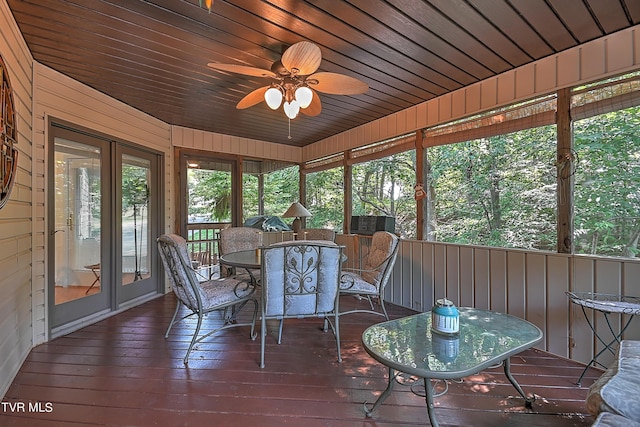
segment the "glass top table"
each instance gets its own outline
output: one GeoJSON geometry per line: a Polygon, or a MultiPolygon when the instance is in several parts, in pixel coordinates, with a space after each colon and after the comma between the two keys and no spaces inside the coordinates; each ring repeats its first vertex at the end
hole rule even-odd
{"type": "Polygon", "coordinates": [[[250,269],[261,269],[261,249],[255,249],[253,250],[248,250],[228,253],[220,256],[219,261],[223,264],[233,267],[236,267],[250,269]]]}
{"type": "Polygon", "coordinates": [[[534,346],[542,340],[543,335],[540,329],[528,321],[507,314],[472,308],[458,308],[460,315],[460,332],[454,335],[443,335],[431,331],[431,311],[385,322],[371,326],[363,332],[362,341],[365,349],[370,356],[389,368],[388,386],[370,409],[365,405],[365,412],[369,418],[390,394],[396,381],[398,371],[421,378],[424,382],[428,416],[433,427],[438,425],[433,412],[433,389],[430,383],[430,379],[458,379],[474,374],[503,362],[505,375],[525,401],[526,407],[531,407],[534,398],[526,396],[522,389],[510,372],[510,357],[534,346]]]}
{"type": "Polygon", "coordinates": [[[577,381],[577,385],[580,385],[582,379],[591,365],[596,364],[606,369],[607,367],[597,360],[604,353],[608,351],[615,356],[616,354],[615,348],[620,342],[624,333],[630,324],[635,315],[640,315],[640,297],[591,292],[565,292],[571,302],[581,307],[584,317],[594,336],[603,346],[586,365],[577,381]],[[599,332],[596,328],[594,322],[587,313],[586,308],[602,313],[609,328],[599,332]],[[626,315],[626,321],[621,317],[622,327],[616,331],[609,316],[613,314],[626,315]],[[610,335],[610,339],[606,340],[607,329],[610,335]]]}
{"type": "Polygon", "coordinates": [[[219,260],[220,264],[235,268],[241,268],[246,270],[249,275],[250,279],[253,283],[258,283],[257,277],[256,279],[255,274],[260,275],[259,271],[261,268],[261,249],[256,249],[233,252],[228,253],[220,256],[219,260]]]}

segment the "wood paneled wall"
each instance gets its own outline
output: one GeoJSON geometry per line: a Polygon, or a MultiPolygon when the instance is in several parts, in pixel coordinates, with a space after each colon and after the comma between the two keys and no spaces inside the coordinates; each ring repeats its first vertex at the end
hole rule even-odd
{"type": "MultiPolygon", "coordinates": [[[[459,306],[475,307],[508,313],[528,320],[543,330],[544,338],[538,348],[587,364],[603,347],[593,334],[580,307],[571,303],[565,291],[581,291],[640,296],[640,261],[624,259],[604,258],[511,249],[493,248],[401,239],[399,252],[390,281],[385,291],[385,301],[422,312],[429,311],[437,299],[446,297],[459,306]]],[[[337,234],[336,243],[346,246],[347,267],[358,267],[360,257],[366,253],[370,240],[368,236],[337,234]]],[[[602,314],[587,309],[586,313],[600,335],[610,340],[611,334],[602,314]]],[[[264,245],[293,239],[292,233],[264,232],[263,239],[264,245]]],[[[640,318],[634,318],[623,336],[628,339],[640,339],[640,318]]],[[[611,315],[613,330],[619,332],[627,316],[611,315]]],[[[613,356],[608,352],[598,359],[607,365],[613,361],[613,356]]]]}
{"type": "MultiPolygon", "coordinates": [[[[544,332],[544,339],[539,347],[552,353],[586,363],[604,346],[593,336],[580,307],[570,303],[565,291],[588,291],[621,295],[640,296],[640,262],[634,260],[592,257],[521,250],[467,246],[402,239],[398,257],[385,295],[388,302],[421,311],[429,311],[436,299],[446,297],[459,306],[471,306],[503,312],[524,318],[537,325],[544,332]]],[[[594,323],[599,334],[610,339],[610,332],[602,314],[587,310],[589,317],[594,323]]],[[[634,318],[624,337],[628,339],[640,339],[640,319],[634,318]]],[[[626,316],[612,315],[614,331],[619,331],[626,316]]],[[[601,360],[608,364],[613,360],[611,354],[605,354],[601,360]]]]}
{"type": "Polygon", "coordinates": [[[302,160],[302,149],[297,147],[225,135],[201,131],[199,130],[173,126],[172,129],[172,140],[173,146],[221,153],[238,155],[246,158],[275,160],[299,164],[302,160]]]}
{"type": "Polygon", "coordinates": [[[350,149],[380,141],[476,114],[551,93],[563,88],[579,85],[640,68],[640,26],[636,26],[593,41],[507,72],[425,102],[307,146],[303,148],[303,160],[307,161],[324,157],[350,149]]]}
{"type": "Polygon", "coordinates": [[[0,396],[3,396],[15,374],[33,346],[32,315],[32,277],[42,270],[42,264],[34,264],[32,260],[33,216],[33,202],[43,201],[42,196],[34,193],[32,172],[38,162],[34,159],[31,126],[32,104],[32,74],[33,60],[5,2],[0,0],[0,53],[8,70],[9,79],[12,86],[16,113],[18,136],[17,146],[18,152],[18,166],[16,180],[8,202],[0,211],[0,388],[0,396]]]}
{"type": "Polygon", "coordinates": [[[165,199],[164,203],[165,225],[171,225],[172,217],[172,175],[171,134],[169,125],[115,100],[39,63],[35,63],[33,83],[34,89],[34,111],[32,120],[34,132],[35,161],[33,172],[35,180],[34,192],[42,195],[42,200],[35,204],[33,217],[34,227],[33,262],[39,267],[33,282],[33,296],[34,314],[32,319],[35,345],[48,340],[48,321],[46,309],[48,291],[45,264],[47,260],[47,236],[45,196],[48,192],[46,180],[47,156],[49,149],[48,130],[49,122],[70,123],[75,127],[99,135],[106,135],[112,138],[149,148],[164,154],[165,199]]]}

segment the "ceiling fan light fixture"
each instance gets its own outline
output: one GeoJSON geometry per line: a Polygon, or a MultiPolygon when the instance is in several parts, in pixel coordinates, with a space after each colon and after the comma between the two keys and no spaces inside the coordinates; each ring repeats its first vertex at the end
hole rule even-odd
{"type": "Polygon", "coordinates": [[[283,108],[286,115],[289,119],[295,119],[297,116],[300,110],[300,105],[295,99],[290,102],[285,101],[283,105],[283,108]]]}
{"type": "Polygon", "coordinates": [[[296,89],[295,94],[295,99],[299,105],[301,109],[307,108],[311,104],[313,97],[313,91],[309,87],[305,86],[301,86],[296,89]]]}
{"type": "Polygon", "coordinates": [[[265,101],[271,110],[275,110],[279,108],[281,104],[283,97],[282,91],[278,88],[273,86],[265,91],[264,97],[265,101]]]}

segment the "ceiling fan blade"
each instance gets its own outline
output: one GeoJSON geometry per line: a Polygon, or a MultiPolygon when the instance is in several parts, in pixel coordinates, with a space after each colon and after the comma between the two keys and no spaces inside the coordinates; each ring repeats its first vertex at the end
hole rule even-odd
{"type": "Polygon", "coordinates": [[[234,64],[207,63],[207,65],[211,68],[218,70],[231,72],[246,75],[258,77],[276,77],[275,73],[269,70],[253,67],[234,64]]]}
{"type": "Polygon", "coordinates": [[[264,86],[266,87],[261,87],[251,92],[241,99],[236,106],[237,109],[245,109],[255,105],[263,101],[264,101],[264,95],[266,91],[270,86],[264,86]]]}
{"type": "Polygon", "coordinates": [[[287,70],[291,72],[295,69],[299,75],[308,75],[314,73],[320,65],[322,59],[320,48],[311,42],[303,41],[290,46],[283,54],[281,60],[282,63],[287,70]]]}
{"type": "Polygon", "coordinates": [[[308,116],[316,116],[320,114],[322,110],[322,104],[318,93],[312,90],[313,92],[313,97],[310,105],[306,108],[300,110],[300,112],[308,116]]]}
{"type": "Polygon", "coordinates": [[[328,72],[319,72],[308,77],[306,80],[311,85],[310,80],[317,80],[318,84],[313,84],[313,88],[318,91],[330,94],[343,95],[353,95],[365,93],[370,87],[364,82],[356,78],[340,74],[328,72]]]}

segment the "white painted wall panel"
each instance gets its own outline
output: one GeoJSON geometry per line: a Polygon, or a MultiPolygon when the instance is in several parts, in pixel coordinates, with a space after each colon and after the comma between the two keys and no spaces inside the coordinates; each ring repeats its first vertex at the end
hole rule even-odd
{"type": "Polygon", "coordinates": [[[515,94],[515,72],[511,72],[509,73],[505,73],[498,76],[497,85],[497,103],[502,104],[509,103],[516,99],[515,94]]]}
{"type": "Polygon", "coordinates": [[[256,140],[206,132],[200,130],[184,128],[177,126],[171,126],[171,139],[173,146],[178,147],[190,148],[228,154],[241,155],[241,156],[300,163],[302,158],[302,148],[256,140]]]}
{"type": "Polygon", "coordinates": [[[549,254],[546,259],[547,282],[548,286],[547,291],[547,298],[546,311],[548,327],[545,334],[547,349],[561,355],[567,355],[568,341],[567,308],[569,304],[568,299],[565,292],[570,289],[570,270],[569,259],[567,256],[558,254],[549,254]]]}
{"type": "MultiPolygon", "coordinates": [[[[38,187],[34,187],[35,193],[45,195],[48,190],[45,180],[46,159],[49,147],[48,138],[48,120],[68,122],[96,133],[108,135],[114,138],[158,151],[164,154],[165,198],[165,224],[168,230],[172,222],[171,209],[173,205],[171,155],[172,157],[170,126],[156,119],[102,94],[47,67],[34,62],[34,114],[33,125],[36,130],[34,134],[34,145],[40,148],[35,152],[34,163],[43,166],[35,172],[38,187]]],[[[46,341],[48,332],[46,300],[47,296],[46,279],[44,266],[47,258],[45,243],[46,226],[45,221],[46,215],[44,198],[37,198],[41,202],[34,204],[33,215],[34,225],[39,231],[34,233],[33,264],[40,266],[33,271],[42,271],[33,282],[33,293],[39,296],[34,299],[33,316],[34,334],[38,339],[34,344],[46,341]]]]}
{"type": "Polygon", "coordinates": [[[5,1],[0,1],[0,53],[6,66],[13,93],[16,114],[18,137],[17,145],[18,153],[18,170],[12,193],[9,200],[0,213],[0,300],[0,396],[3,396],[33,345],[34,337],[31,314],[32,310],[33,260],[32,251],[33,227],[32,215],[33,181],[31,172],[34,167],[31,120],[32,112],[32,74],[33,60],[22,38],[5,1]]]}
{"type": "Polygon", "coordinates": [[[606,73],[606,60],[605,39],[599,39],[584,45],[580,49],[581,52],[579,65],[581,72],[580,78],[588,80],[597,78],[606,73]]]}
{"type": "Polygon", "coordinates": [[[606,69],[611,72],[622,71],[627,69],[633,66],[633,56],[629,54],[634,48],[634,32],[619,32],[611,35],[606,41],[605,51],[607,52],[606,59],[606,69]]]}
{"type": "Polygon", "coordinates": [[[507,312],[507,298],[508,294],[507,289],[507,269],[506,258],[507,252],[499,250],[490,250],[490,280],[489,284],[490,298],[490,309],[502,312],[507,312]]]}
{"type": "Polygon", "coordinates": [[[525,99],[533,97],[535,90],[535,72],[536,68],[534,64],[529,64],[518,68],[515,72],[515,99],[525,99]]]}
{"type": "Polygon", "coordinates": [[[465,97],[466,101],[465,110],[464,116],[469,115],[481,110],[481,84],[475,84],[466,88],[465,93],[465,97]]]}
{"type": "Polygon", "coordinates": [[[522,318],[526,317],[526,309],[527,305],[526,296],[526,254],[523,252],[514,252],[507,252],[507,282],[509,285],[509,291],[507,295],[507,305],[509,313],[522,318]]]}
{"type": "Polygon", "coordinates": [[[546,315],[547,287],[546,275],[546,255],[539,253],[527,253],[524,266],[526,276],[524,285],[526,301],[525,302],[525,313],[524,317],[544,331],[547,329],[548,325],[546,315]]]}

